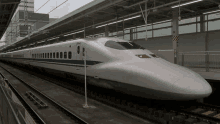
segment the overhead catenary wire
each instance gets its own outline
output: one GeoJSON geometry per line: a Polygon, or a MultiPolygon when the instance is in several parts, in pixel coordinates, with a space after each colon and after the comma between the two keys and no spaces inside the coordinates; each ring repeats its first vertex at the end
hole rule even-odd
{"type": "Polygon", "coordinates": [[[39,10],[51,0],[49,0],[44,4],[37,10],[35,11],[37,12],[39,10]]]}

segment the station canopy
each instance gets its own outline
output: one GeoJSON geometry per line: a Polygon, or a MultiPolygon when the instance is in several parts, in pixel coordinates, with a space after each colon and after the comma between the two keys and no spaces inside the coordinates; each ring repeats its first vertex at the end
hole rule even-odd
{"type": "Polygon", "coordinates": [[[171,20],[173,17],[173,11],[179,11],[179,5],[180,7],[181,19],[191,18],[194,17],[199,16],[207,12],[219,10],[220,0],[167,0],[94,0],[80,8],[60,18],[31,33],[29,38],[28,35],[19,41],[15,42],[10,45],[5,47],[0,51],[2,52],[20,49],[34,46],[38,44],[46,43],[51,43],[53,40],[65,38],[72,38],[74,33],[76,38],[83,38],[85,32],[86,36],[105,32],[105,27],[107,23],[108,27],[108,31],[111,32],[121,31],[123,28],[130,28],[136,26],[145,25],[143,14],[145,17],[145,5],[146,1],[147,1],[147,14],[148,12],[147,23],[150,24],[166,20],[171,20]]]}
{"type": "Polygon", "coordinates": [[[0,39],[1,39],[6,30],[9,25],[12,18],[21,0],[0,0],[0,39]]]}

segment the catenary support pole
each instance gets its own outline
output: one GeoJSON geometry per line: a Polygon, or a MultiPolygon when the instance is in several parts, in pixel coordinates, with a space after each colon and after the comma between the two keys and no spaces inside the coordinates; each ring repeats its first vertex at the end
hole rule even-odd
{"type": "Polygon", "coordinates": [[[146,23],[145,21],[146,29],[146,35],[145,39],[147,42],[147,22],[148,18],[147,20],[148,15],[147,10],[147,0],[145,3],[145,19],[146,23]]]}
{"type": "Polygon", "coordinates": [[[88,104],[87,103],[87,88],[86,75],[86,54],[87,56],[85,49],[85,47],[83,53],[84,51],[84,61],[85,75],[85,104],[82,106],[85,108],[89,108],[88,104]]]}

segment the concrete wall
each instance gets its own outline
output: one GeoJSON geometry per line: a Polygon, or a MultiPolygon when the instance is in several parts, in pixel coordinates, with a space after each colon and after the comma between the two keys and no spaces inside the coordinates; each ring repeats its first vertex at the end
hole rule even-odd
{"type": "Polygon", "coordinates": [[[220,30],[215,30],[217,31],[210,31],[208,35],[208,42],[209,40],[208,45],[208,50],[211,51],[220,51],[220,30]]]}
{"type": "MultiPolygon", "coordinates": [[[[199,32],[200,33],[195,33],[183,34],[179,35],[179,52],[198,51],[205,51],[205,44],[206,32],[203,33],[199,32]]],[[[133,41],[135,42],[150,50],[162,50],[173,49],[172,46],[172,37],[171,35],[169,36],[150,38],[146,41],[144,40],[146,39],[139,39],[133,41]]],[[[220,30],[216,30],[214,31],[209,31],[208,34],[208,50],[211,51],[220,51],[220,30]]]]}

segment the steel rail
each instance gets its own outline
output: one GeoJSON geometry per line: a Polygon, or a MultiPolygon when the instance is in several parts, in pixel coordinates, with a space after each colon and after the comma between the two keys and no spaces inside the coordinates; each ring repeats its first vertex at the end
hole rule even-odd
{"type": "Polygon", "coordinates": [[[64,113],[66,113],[67,116],[71,117],[71,119],[76,119],[76,120],[80,122],[78,123],[86,124],[90,124],[78,116],[71,112],[66,108],[55,101],[43,93],[41,91],[37,90],[37,88],[32,85],[27,83],[14,74],[9,71],[5,68],[1,66],[0,67],[1,67],[10,74],[16,78],[27,86],[31,89],[38,93],[42,96],[47,99],[51,102],[56,105],[56,107],[60,108],[64,113]]]}
{"type": "Polygon", "coordinates": [[[8,85],[13,92],[14,94],[15,92],[15,94],[21,102],[22,104],[26,109],[32,117],[36,123],[41,124],[46,124],[38,114],[32,109],[30,105],[26,102],[25,101],[24,99],[14,87],[12,84],[11,86],[11,84],[5,77],[1,72],[0,74],[3,79],[8,85]]]}

